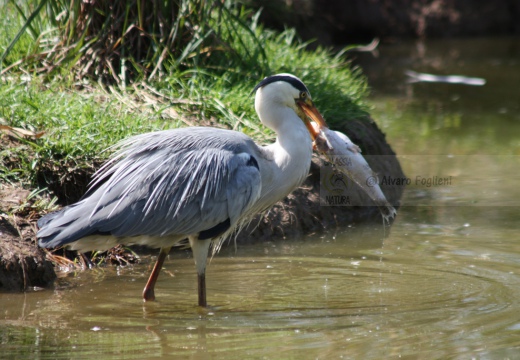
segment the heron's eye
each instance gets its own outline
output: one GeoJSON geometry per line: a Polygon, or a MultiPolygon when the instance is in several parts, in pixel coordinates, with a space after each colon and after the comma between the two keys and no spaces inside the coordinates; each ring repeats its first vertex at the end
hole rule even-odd
{"type": "Polygon", "coordinates": [[[299,94],[300,99],[305,99],[307,97],[307,93],[305,92],[300,92],[300,96],[299,94]]]}

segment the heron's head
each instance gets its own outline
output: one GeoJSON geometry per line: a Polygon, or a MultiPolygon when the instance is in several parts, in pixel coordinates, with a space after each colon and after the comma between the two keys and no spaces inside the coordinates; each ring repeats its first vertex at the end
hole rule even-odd
{"type": "MultiPolygon", "coordinates": [[[[277,106],[287,107],[293,110],[303,122],[310,133],[313,140],[316,138],[320,128],[327,127],[326,122],[314,105],[310,92],[302,81],[294,75],[282,73],[264,78],[252,91],[256,92],[255,103],[255,107],[260,117],[265,108],[269,111],[277,106]],[[315,122],[318,126],[318,132],[311,124],[311,120],[315,122]]],[[[283,122],[283,119],[278,120],[283,122]]]]}

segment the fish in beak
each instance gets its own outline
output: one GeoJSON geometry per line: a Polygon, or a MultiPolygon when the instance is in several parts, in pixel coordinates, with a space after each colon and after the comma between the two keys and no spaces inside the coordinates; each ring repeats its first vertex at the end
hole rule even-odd
{"type": "Polygon", "coordinates": [[[308,97],[305,101],[297,101],[296,104],[302,111],[306,115],[306,119],[303,120],[313,140],[314,141],[318,136],[321,128],[329,128],[326,122],[313,103],[308,97]],[[309,119],[313,121],[318,125],[316,130],[309,120],[309,119]]]}

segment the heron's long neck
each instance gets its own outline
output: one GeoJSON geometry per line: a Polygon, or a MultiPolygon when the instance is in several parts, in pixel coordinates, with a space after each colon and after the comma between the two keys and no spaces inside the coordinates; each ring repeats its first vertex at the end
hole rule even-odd
{"type": "Polygon", "coordinates": [[[268,171],[269,174],[263,181],[262,195],[276,202],[284,197],[301,184],[307,176],[309,171],[312,155],[312,142],[309,133],[301,119],[297,116],[293,110],[289,108],[283,108],[276,112],[271,112],[270,115],[278,117],[277,121],[266,121],[262,119],[263,122],[270,125],[277,132],[277,138],[275,143],[264,147],[264,150],[272,156],[272,160],[269,165],[272,171],[268,171]]]}

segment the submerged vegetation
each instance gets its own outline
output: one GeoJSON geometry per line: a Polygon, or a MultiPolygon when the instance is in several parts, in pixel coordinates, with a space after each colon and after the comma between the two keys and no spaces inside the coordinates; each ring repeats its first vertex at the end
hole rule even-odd
{"type": "Polygon", "coordinates": [[[307,83],[322,113],[331,123],[367,116],[363,99],[366,94],[366,84],[359,71],[353,69],[341,53],[334,55],[327,49],[306,50],[308,44],[300,41],[294,30],[288,29],[281,33],[265,29],[258,21],[258,14],[248,10],[237,1],[180,0],[176,1],[95,1],[49,0],[18,2],[12,0],[2,6],[3,17],[0,21],[0,125],[7,129],[16,128],[44,136],[26,136],[15,140],[3,134],[0,150],[0,181],[24,184],[31,187],[48,187],[65,202],[76,200],[86,185],[90,174],[109,153],[102,151],[126,136],[148,131],[189,125],[208,124],[242,131],[262,142],[271,139],[272,133],[261,126],[254,112],[251,90],[260,79],[273,73],[288,72],[296,74],[307,83]]]}

